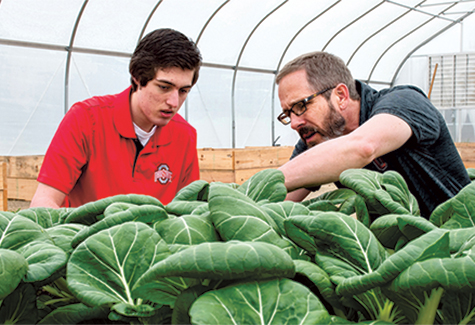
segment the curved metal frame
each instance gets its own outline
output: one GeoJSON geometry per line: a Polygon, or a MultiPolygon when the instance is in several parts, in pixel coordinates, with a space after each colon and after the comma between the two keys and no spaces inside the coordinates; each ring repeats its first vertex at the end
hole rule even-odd
{"type": "Polygon", "coordinates": [[[232,128],[232,148],[235,148],[235,135],[236,131],[235,120],[235,94],[236,80],[237,72],[239,69],[239,64],[242,57],[244,51],[250,39],[253,35],[259,26],[270,16],[283,6],[289,0],[285,0],[281,3],[261,19],[252,30],[245,41],[238,56],[235,66],[232,82],[231,103],[232,128]]]}
{"type": "MultiPolygon", "coordinates": [[[[382,51],[372,67],[366,82],[378,83],[371,80],[375,71],[383,58],[394,46],[435,19],[442,19],[448,21],[449,25],[432,34],[409,52],[400,63],[388,84],[392,86],[405,63],[413,53],[455,25],[460,23],[475,11],[464,11],[464,15],[455,20],[447,18],[448,11],[459,3],[468,1],[461,0],[457,1],[448,1],[435,4],[423,4],[428,0],[424,0],[413,6],[404,5],[394,0],[382,0],[339,30],[327,41],[322,50],[326,49],[341,33],[363,17],[384,3],[400,6],[409,9],[364,39],[353,52],[347,62],[348,65],[368,41],[412,11],[416,11],[431,16],[428,20],[422,23],[390,44],[382,51]],[[445,7],[439,14],[433,14],[420,9],[423,7],[438,5],[445,7]]],[[[276,84],[275,79],[287,52],[297,37],[312,23],[343,0],[336,0],[325,9],[307,22],[295,33],[282,52],[275,70],[241,67],[240,63],[244,52],[251,38],[264,21],[289,1],[283,0],[257,23],[247,37],[240,50],[235,66],[207,63],[203,63],[203,66],[234,70],[231,93],[232,127],[232,146],[235,147],[235,105],[236,83],[238,70],[245,71],[251,71],[275,74],[272,88],[271,109],[271,130],[272,143],[275,144],[275,124],[274,119],[276,84]]],[[[130,53],[98,50],[83,48],[74,48],[74,44],[77,31],[83,15],[90,0],[84,0],[72,30],[68,46],[62,46],[4,39],[0,39],[0,44],[23,47],[27,47],[61,51],[65,50],[67,54],[65,66],[64,95],[64,113],[69,109],[69,88],[72,58],[73,52],[82,53],[89,53],[114,56],[130,57],[130,53]]],[[[224,0],[210,15],[200,31],[195,44],[198,44],[210,23],[224,6],[228,4],[231,0],[224,0]]],[[[157,11],[163,0],[158,0],[150,12],[142,27],[137,44],[143,36],[153,16],[157,11]]]]}
{"type": "Polygon", "coordinates": [[[159,0],[154,7],[150,13],[145,22],[140,33],[137,41],[137,45],[143,37],[146,29],[152,17],[155,13],[158,8],[163,1],[164,0],[159,0]]]}
{"type": "Polygon", "coordinates": [[[391,85],[394,85],[396,79],[400,71],[404,65],[406,61],[410,58],[410,56],[414,53],[419,49],[437,37],[454,26],[455,25],[460,23],[466,18],[474,13],[474,11],[470,11],[472,12],[467,12],[466,14],[447,26],[443,28],[436,33],[432,35],[428,38],[422,42],[406,55],[406,57],[402,60],[400,64],[396,70],[391,80],[391,85]]]}
{"type": "Polygon", "coordinates": [[[64,114],[65,112],[65,115],[69,108],[69,84],[70,68],[72,52],[73,45],[75,38],[78,26],[85,9],[87,5],[89,0],[85,0],[78,15],[71,35],[69,44],[67,48],[66,49],[67,53],[67,57],[65,71],[65,79],[64,102],[64,114]]]}
{"type": "Polygon", "coordinates": [[[272,88],[271,109],[271,142],[274,146],[276,141],[275,136],[275,123],[274,119],[275,101],[276,77],[285,56],[288,50],[294,41],[301,32],[317,19],[326,13],[340,2],[343,0],[337,0],[332,4],[313,18],[306,23],[296,32],[283,51],[276,68],[276,73],[273,84],[272,88]]]}
{"type": "MultiPolygon", "coordinates": [[[[430,22],[438,17],[438,15],[432,15],[432,17],[425,22],[419,25],[418,27],[414,28],[409,32],[404,35],[387,47],[385,51],[384,50],[374,64],[372,68],[368,77],[368,82],[372,81],[371,80],[372,75],[377,66],[382,59],[385,54],[394,46],[402,40],[410,35],[430,22]]],[[[444,9],[440,14],[441,14],[448,10],[457,4],[455,4],[455,3],[450,6],[444,9]]]]}
{"type": "Polygon", "coordinates": [[[326,51],[325,50],[329,45],[339,34],[352,25],[377,8],[387,1],[384,0],[382,1],[371,8],[364,13],[362,14],[346,25],[333,35],[327,42],[322,49],[322,51],[326,51]]]}

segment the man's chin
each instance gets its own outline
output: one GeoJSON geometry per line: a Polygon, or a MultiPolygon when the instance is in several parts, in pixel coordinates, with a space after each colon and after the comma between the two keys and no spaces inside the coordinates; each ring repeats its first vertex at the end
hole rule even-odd
{"type": "Polygon", "coordinates": [[[308,148],[310,148],[315,146],[319,143],[315,140],[307,140],[303,138],[302,139],[306,144],[308,148]]]}

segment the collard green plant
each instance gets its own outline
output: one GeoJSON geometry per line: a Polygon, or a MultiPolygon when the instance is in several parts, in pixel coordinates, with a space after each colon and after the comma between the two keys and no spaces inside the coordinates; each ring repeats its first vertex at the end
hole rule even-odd
{"type": "Polygon", "coordinates": [[[442,228],[451,229],[470,227],[475,227],[475,200],[472,199],[475,195],[475,183],[473,182],[463,188],[457,195],[438,206],[432,213],[429,220],[437,226],[442,228]]]}
{"type": "Polygon", "coordinates": [[[105,210],[110,205],[117,202],[130,203],[138,205],[149,204],[158,206],[164,208],[163,204],[157,199],[151,196],[135,194],[120,194],[95,201],[87,203],[75,209],[64,218],[61,222],[68,223],[79,223],[87,225],[90,225],[102,219],[105,210]]]}
{"type": "Polygon", "coordinates": [[[213,225],[208,216],[192,215],[187,215],[177,218],[170,218],[157,222],[154,226],[154,228],[169,245],[196,245],[205,242],[212,242],[219,241],[220,239],[213,225]]]}
{"type": "Polygon", "coordinates": [[[19,284],[27,272],[28,267],[28,263],[22,255],[11,250],[5,249],[0,249],[0,283],[2,284],[0,287],[0,301],[7,297],[8,295],[12,293],[19,284]]]}
{"type": "Polygon", "coordinates": [[[288,279],[277,279],[273,280],[246,282],[237,284],[218,290],[209,291],[199,297],[192,305],[190,312],[192,324],[327,324],[331,323],[331,318],[327,311],[315,295],[307,287],[288,279]]]}
{"type": "Polygon", "coordinates": [[[108,213],[104,218],[90,226],[83,228],[73,239],[71,243],[72,247],[75,247],[85,239],[90,236],[102,230],[127,222],[135,221],[142,222],[151,226],[155,223],[168,218],[168,214],[163,207],[156,205],[142,204],[144,205],[134,205],[125,210],[122,210],[115,213],[108,213]]]}
{"type": "Polygon", "coordinates": [[[253,175],[240,186],[236,189],[256,202],[266,201],[267,202],[280,202],[284,200],[287,194],[287,191],[284,183],[285,179],[283,174],[281,171],[273,169],[267,169],[253,175]]]}
{"type": "Polygon", "coordinates": [[[336,190],[304,203],[284,201],[286,194],[283,173],[273,169],[259,172],[242,185],[197,181],[182,189],[167,206],[148,196],[120,195],[92,202],[78,208],[60,209],[34,208],[16,212],[0,212],[0,323],[56,324],[77,323],[166,324],[291,324],[474,324],[475,306],[475,225],[473,221],[473,188],[470,184],[455,197],[439,205],[429,220],[418,216],[417,203],[398,174],[351,170],[342,174],[342,182],[351,188],[336,190]]]}
{"type": "Polygon", "coordinates": [[[384,173],[379,173],[374,171],[363,169],[349,169],[341,173],[340,178],[340,182],[345,186],[351,189],[364,198],[370,213],[374,213],[378,215],[392,214],[403,214],[420,215],[420,212],[417,200],[410,192],[405,181],[399,173],[392,171],[388,171],[384,173]]]}
{"type": "Polygon", "coordinates": [[[89,237],[76,248],[71,255],[67,268],[67,279],[69,288],[81,302],[89,306],[113,305],[123,303],[133,306],[140,305],[144,297],[137,297],[133,295],[133,288],[140,277],[153,265],[170,254],[169,250],[166,244],[154,230],[146,224],[137,222],[128,222],[99,232],[89,237]]]}

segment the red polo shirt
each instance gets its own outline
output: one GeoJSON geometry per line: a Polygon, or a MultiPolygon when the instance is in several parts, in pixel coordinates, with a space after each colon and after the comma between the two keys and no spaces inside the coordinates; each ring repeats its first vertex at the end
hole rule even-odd
{"type": "Polygon", "coordinates": [[[166,126],[158,128],[136,159],[137,148],[134,142],[137,138],[133,126],[129,104],[130,87],[120,94],[96,97],[74,104],[64,117],[47,151],[37,180],[68,194],[64,206],[76,207],[86,203],[110,196],[130,193],[151,195],[157,198],[164,204],[168,204],[180,189],[199,178],[199,168],[197,156],[197,131],[177,113],[166,126]]]}

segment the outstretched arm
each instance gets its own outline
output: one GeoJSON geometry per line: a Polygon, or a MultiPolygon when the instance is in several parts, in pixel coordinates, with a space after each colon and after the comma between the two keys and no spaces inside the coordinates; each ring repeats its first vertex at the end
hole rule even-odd
{"type": "Polygon", "coordinates": [[[344,170],[364,167],[376,158],[400,148],[412,135],[412,131],[409,125],[402,119],[390,114],[378,114],[349,134],[319,144],[296,157],[279,168],[284,174],[286,187],[289,192],[305,187],[310,187],[338,181],[340,175],[344,170]]]}
{"type": "Polygon", "coordinates": [[[38,187],[33,197],[31,202],[30,207],[43,207],[58,208],[62,205],[65,198],[66,194],[48,185],[41,183],[39,183],[38,187]]]}

